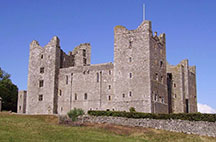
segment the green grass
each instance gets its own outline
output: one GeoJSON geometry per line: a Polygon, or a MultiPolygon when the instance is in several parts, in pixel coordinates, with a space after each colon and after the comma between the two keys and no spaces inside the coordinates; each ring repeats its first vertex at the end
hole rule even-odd
{"type": "Polygon", "coordinates": [[[0,113],[0,142],[174,142],[216,142],[216,138],[202,137],[195,135],[188,135],[181,133],[177,133],[164,131],[160,130],[148,129],[132,128],[119,126],[105,125],[95,125],[79,127],[74,127],[62,125],[58,125],[58,120],[56,116],[46,115],[28,116],[30,115],[20,115],[5,113],[0,113]]]}

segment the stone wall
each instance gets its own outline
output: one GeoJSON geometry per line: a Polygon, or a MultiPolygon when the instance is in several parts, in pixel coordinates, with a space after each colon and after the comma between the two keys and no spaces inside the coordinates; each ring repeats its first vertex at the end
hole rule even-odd
{"type": "Polygon", "coordinates": [[[92,110],[90,109],[97,110],[107,110],[107,109],[111,110],[113,109],[113,105],[111,104],[113,97],[113,64],[111,63],[108,63],[104,64],[100,64],[88,66],[77,66],[68,68],[64,68],[60,69],[59,75],[58,94],[58,113],[61,114],[65,114],[70,110],[74,108],[81,108],[85,111],[92,110]]]}
{"type": "Polygon", "coordinates": [[[87,122],[94,123],[106,123],[119,125],[137,127],[153,128],[157,129],[166,130],[176,132],[181,132],[189,134],[196,134],[204,136],[207,136],[216,137],[216,123],[214,122],[195,121],[179,120],[166,120],[146,119],[135,119],[129,118],[117,117],[97,116],[92,116],[84,115],[86,116],[79,117],[78,121],[82,122],[83,123],[87,122]]]}
{"type": "Polygon", "coordinates": [[[17,109],[17,113],[26,113],[26,103],[27,95],[27,91],[21,90],[23,91],[19,91],[18,94],[17,109]]]}

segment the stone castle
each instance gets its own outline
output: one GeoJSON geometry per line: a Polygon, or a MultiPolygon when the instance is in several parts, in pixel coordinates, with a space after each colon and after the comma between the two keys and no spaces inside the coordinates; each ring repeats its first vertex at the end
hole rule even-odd
{"type": "Polygon", "coordinates": [[[28,91],[19,91],[18,102],[18,113],[36,114],[65,114],[73,108],[80,108],[85,111],[92,110],[105,110],[128,111],[130,107],[134,107],[138,112],[157,113],[188,113],[197,112],[196,83],[196,70],[195,66],[189,66],[188,60],[181,61],[177,66],[169,65],[166,59],[166,44],[165,33],[158,36],[156,32],[152,35],[151,21],[144,20],[136,30],[128,30],[122,26],[116,26],[114,29],[114,63],[91,64],[91,47],[89,43],[80,44],[67,54],[60,48],[60,42],[57,36],[53,37],[49,43],[45,47],[41,47],[37,41],[33,40],[30,46],[29,64],[28,73],[28,91]]]}

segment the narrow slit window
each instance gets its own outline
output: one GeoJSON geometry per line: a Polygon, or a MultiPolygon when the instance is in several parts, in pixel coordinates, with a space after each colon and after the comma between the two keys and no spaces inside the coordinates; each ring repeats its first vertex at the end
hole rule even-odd
{"type": "Polygon", "coordinates": [[[108,96],[108,100],[111,100],[111,96],[108,96]]]}
{"type": "Polygon", "coordinates": [[[163,61],[160,61],[160,67],[164,66],[163,65],[163,61]]]}
{"type": "Polygon", "coordinates": [[[83,49],[83,56],[86,57],[86,51],[87,50],[83,49]]]}
{"type": "Polygon", "coordinates": [[[76,92],[75,94],[75,98],[73,99],[77,100],[77,97],[78,99],[76,92]]]}
{"type": "Polygon", "coordinates": [[[66,75],[66,84],[68,84],[68,75],[66,75]]]}
{"type": "Polygon", "coordinates": [[[130,90],[129,94],[130,98],[132,96],[132,92],[130,90]]]}
{"type": "Polygon", "coordinates": [[[132,78],[132,73],[131,74],[130,72],[129,77],[132,78]]]}
{"type": "Polygon", "coordinates": [[[132,48],[132,41],[129,41],[129,48],[132,48]]]}
{"type": "Polygon", "coordinates": [[[39,87],[43,87],[44,86],[44,82],[45,81],[41,80],[39,82],[39,87]]]}
{"type": "Polygon", "coordinates": [[[99,73],[97,73],[97,82],[99,82],[99,73]]]}
{"type": "Polygon", "coordinates": [[[129,62],[132,62],[132,57],[129,57],[129,62]]]}
{"type": "Polygon", "coordinates": [[[87,64],[87,59],[85,58],[83,58],[83,65],[86,66],[87,64]]]}
{"type": "Polygon", "coordinates": [[[111,75],[111,70],[109,70],[109,75],[111,75]]]}
{"type": "Polygon", "coordinates": [[[109,85],[108,89],[109,87],[109,91],[111,89],[111,85],[109,85]]]}
{"type": "Polygon", "coordinates": [[[86,92],[84,95],[84,99],[87,100],[87,96],[88,97],[86,92]]]}

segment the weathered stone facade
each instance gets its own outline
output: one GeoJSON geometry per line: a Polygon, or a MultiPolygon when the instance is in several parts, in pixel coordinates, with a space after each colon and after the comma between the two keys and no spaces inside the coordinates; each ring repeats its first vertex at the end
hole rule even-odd
{"type": "Polygon", "coordinates": [[[17,113],[26,113],[26,103],[27,95],[27,91],[19,91],[18,94],[17,109],[17,113]]]}
{"type": "Polygon", "coordinates": [[[41,47],[38,42],[34,40],[30,45],[29,67],[28,80],[28,89],[26,113],[31,114],[65,114],[70,110],[74,108],[81,108],[86,111],[91,110],[111,110],[128,111],[130,107],[134,107],[138,112],[160,113],[193,112],[197,112],[196,91],[196,80],[195,67],[189,67],[187,62],[182,62],[180,67],[166,64],[166,43],[165,34],[157,35],[158,33],[152,34],[151,21],[143,21],[137,29],[133,30],[128,30],[122,26],[116,26],[114,29],[114,63],[110,63],[91,65],[91,47],[89,43],[80,44],[72,51],[67,54],[62,51],[58,37],[54,37],[45,47],[41,47]],[[174,89],[172,84],[176,84],[174,89]]]}

